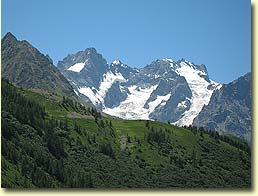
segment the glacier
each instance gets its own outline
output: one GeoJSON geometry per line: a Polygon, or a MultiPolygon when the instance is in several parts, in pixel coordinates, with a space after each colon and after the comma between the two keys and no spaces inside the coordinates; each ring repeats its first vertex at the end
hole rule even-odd
{"type": "Polygon", "coordinates": [[[135,85],[128,87],[129,92],[130,92],[126,100],[122,102],[121,103],[118,107],[112,108],[106,108],[102,111],[104,112],[111,115],[116,116],[123,118],[130,119],[149,119],[149,113],[150,113],[149,109],[146,109],[143,107],[146,102],[149,98],[152,92],[156,89],[157,85],[145,88],[142,88],[135,85]]]}
{"type": "MultiPolygon", "coordinates": [[[[174,124],[181,125],[191,125],[195,117],[199,114],[203,107],[203,106],[208,104],[212,94],[215,89],[216,88],[210,89],[209,90],[208,86],[213,85],[214,87],[218,85],[219,84],[211,80],[210,82],[199,76],[207,74],[202,71],[194,69],[191,62],[185,63],[187,62],[181,62],[180,65],[182,65],[178,68],[176,70],[177,73],[185,78],[192,92],[192,99],[190,100],[191,104],[190,109],[184,112],[183,117],[179,120],[173,123],[174,124]]],[[[183,102],[179,107],[184,105],[183,102]]]]}

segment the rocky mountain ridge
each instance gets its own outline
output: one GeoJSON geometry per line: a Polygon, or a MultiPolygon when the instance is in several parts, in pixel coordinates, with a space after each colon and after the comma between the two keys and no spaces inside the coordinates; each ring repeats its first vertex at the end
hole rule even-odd
{"type": "Polygon", "coordinates": [[[1,73],[3,78],[6,79],[16,85],[28,89],[35,89],[46,90],[52,92],[63,94],[69,96],[75,95],[72,87],[66,79],[53,64],[49,56],[46,56],[41,53],[34,47],[28,42],[24,40],[22,41],[17,40],[15,36],[8,32],[2,39],[2,44],[1,42],[2,50],[2,60],[1,73]]]}
{"type": "Polygon", "coordinates": [[[208,105],[204,107],[198,116],[194,120],[192,124],[199,127],[202,126],[210,130],[215,130],[221,133],[229,133],[234,135],[238,137],[242,137],[250,143],[251,141],[251,109],[252,105],[251,100],[251,73],[247,73],[247,74],[239,78],[228,84],[223,85],[222,87],[214,92],[208,105]]]}
{"type": "Polygon", "coordinates": [[[205,65],[196,65],[184,59],[176,61],[169,58],[159,59],[140,69],[132,68],[118,60],[113,61],[112,63],[108,64],[101,54],[97,53],[96,49],[89,48],[72,55],[69,55],[57,64],[58,68],[70,82],[73,86],[78,96],[93,103],[96,107],[108,114],[128,119],[148,119],[164,121],[169,121],[174,124],[185,125],[189,125],[198,114],[204,105],[208,104],[211,94],[215,89],[220,87],[220,84],[210,80],[205,65]]]}

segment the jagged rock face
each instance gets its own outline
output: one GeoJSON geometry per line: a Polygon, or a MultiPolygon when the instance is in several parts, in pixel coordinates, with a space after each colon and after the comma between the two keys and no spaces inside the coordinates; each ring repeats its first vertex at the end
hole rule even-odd
{"type": "Polygon", "coordinates": [[[104,102],[106,107],[109,108],[113,108],[119,106],[120,103],[126,99],[127,95],[130,92],[126,89],[122,89],[120,86],[119,82],[114,82],[116,83],[113,83],[109,90],[107,92],[105,97],[104,98],[104,102]]]}
{"type": "Polygon", "coordinates": [[[42,54],[35,48],[26,41],[18,41],[11,33],[7,33],[2,40],[2,64],[1,69],[2,77],[13,83],[18,86],[25,88],[32,89],[41,89],[66,95],[75,95],[72,87],[66,79],[52,63],[49,56],[46,56],[42,54]]]}
{"type": "Polygon", "coordinates": [[[102,56],[103,55],[98,54],[94,48],[89,48],[84,51],[81,51],[73,55],[68,55],[63,61],[59,61],[58,64],[58,69],[66,76],[68,80],[71,80],[80,86],[85,85],[92,86],[96,88],[100,82],[100,79],[106,71],[107,67],[106,66],[107,62],[106,61],[102,56]],[[87,78],[83,77],[87,75],[87,78]]]}
{"type": "Polygon", "coordinates": [[[196,65],[183,59],[176,62],[171,59],[159,59],[140,69],[132,68],[118,60],[108,64],[104,58],[92,47],[83,51],[68,56],[58,63],[58,67],[70,82],[73,86],[78,96],[82,97],[85,101],[91,101],[95,106],[108,114],[128,119],[156,119],[162,121],[169,121],[174,124],[187,125],[191,124],[194,118],[197,116],[204,104],[208,104],[211,95],[218,84],[210,80],[205,65],[196,65]]]}
{"type": "MultiPolygon", "coordinates": [[[[190,105],[191,105],[190,99],[192,98],[192,93],[187,83],[183,77],[179,77],[177,81],[176,79],[172,85],[171,84],[170,92],[171,96],[165,104],[162,104],[155,108],[155,110],[148,116],[152,119],[158,119],[162,121],[165,121],[176,122],[183,117],[184,112],[190,109],[190,105]],[[180,106],[179,105],[180,103],[184,103],[184,105],[180,106]]],[[[159,93],[153,92],[157,95],[154,96],[157,97],[159,93]]],[[[157,90],[158,89],[158,92],[161,92],[159,88],[156,89],[157,90]]],[[[157,87],[161,86],[162,89],[163,85],[160,85],[157,87]]]]}
{"type": "Polygon", "coordinates": [[[206,128],[211,130],[215,130],[222,133],[229,133],[234,135],[245,139],[250,142],[251,140],[251,73],[249,73],[228,84],[223,85],[220,89],[214,92],[208,105],[204,107],[200,113],[194,120],[193,124],[199,127],[202,126],[206,128]]]}

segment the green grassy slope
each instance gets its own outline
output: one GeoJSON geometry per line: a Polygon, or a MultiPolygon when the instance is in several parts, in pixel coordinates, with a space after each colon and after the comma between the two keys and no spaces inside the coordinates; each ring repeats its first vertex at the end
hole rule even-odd
{"type": "Polygon", "coordinates": [[[129,121],[111,117],[104,117],[93,108],[83,106],[75,101],[66,97],[50,96],[16,88],[7,82],[2,81],[2,169],[2,187],[64,187],[127,188],[251,188],[251,160],[250,150],[243,140],[234,140],[229,136],[222,136],[193,128],[186,129],[159,122],[139,120],[129,121]]]}

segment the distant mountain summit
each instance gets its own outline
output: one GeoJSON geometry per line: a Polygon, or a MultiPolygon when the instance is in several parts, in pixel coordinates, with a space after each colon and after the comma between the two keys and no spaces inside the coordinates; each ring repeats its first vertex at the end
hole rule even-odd
{"type": "Polygon", "coordinates": [[[1,71],[2,77],[13,83],[18,86],[29,89],[42,89],[66,95],[75,95],[72,87],[66,79],[53,64],[52,61],[48,55],[46,56],[41,53],[29,43],[26,41],[21,41],[17,40],[15,36],[8,32],[2,39],[2,62],[1,71]]]}
{"type": "Polygon", "coordinates": [[[72,84],[77,95],[85,100],[93,103],[98,108],[108,114],[128,119],[154,119],[162,121],[169,121],[172,123],[182,125],[189,125],[201,110],[203,106],[209,102],[210,97],[219,84],[210,80],[208,74],[206,67],[203,65],[196,65],[183,59],[176,61],[168,58],[164,59],[159,59],[140,69],[132,68],[119,60],[115,60],[109,64],[94,48],[89,48],[75,54],[69,55],[62,60],[58,62],[58,68],[72,84]]]}
{"type": "Polygon", "coordinates": [[[215,130],[221,133],[229,133],[234,135],[245,139],[250,142],[251,140],[251,73],[247,73],[247,74],[228,84],[223,85],[222,87],[214,92],[208,105],[204,107],[200,113],[194,120],[193,124],[198,127],[202,126],[206,128],[211,130],[215,130]]]}

